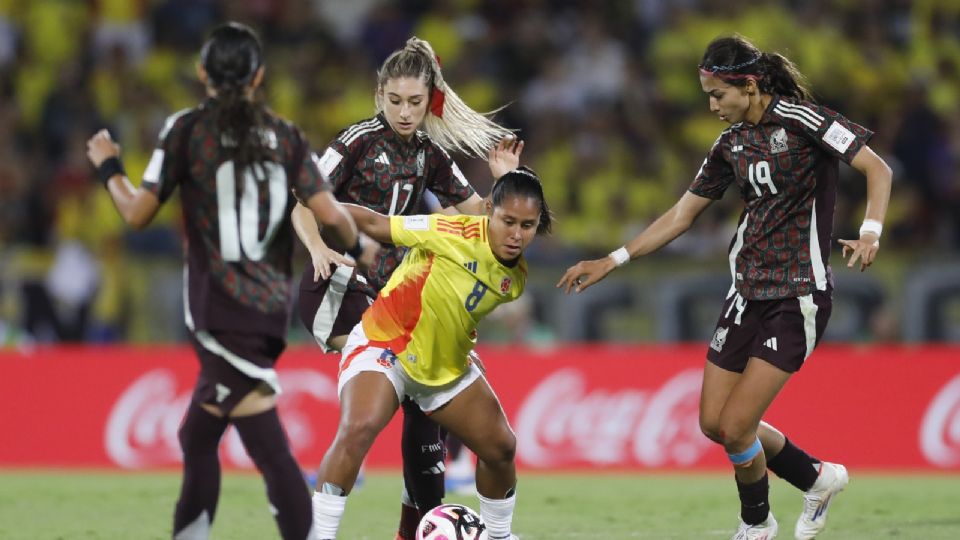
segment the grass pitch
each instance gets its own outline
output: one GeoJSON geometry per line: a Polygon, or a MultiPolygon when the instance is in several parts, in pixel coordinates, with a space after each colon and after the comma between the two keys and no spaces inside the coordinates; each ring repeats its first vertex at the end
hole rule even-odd
{"type": "MultiPolygon", "coordinates": [[[[575,539],[724,539],[735,531],[739,506],[731,474],[696,474],[546,474],[521,472],[514,530],[524,540],[575,539]]],[[[166,540],[170,538],[171,516],[179,485],[179,473],[138,473],[51,471],[0,471],[0,538],[7,540],[166,540]]],[[[820,538],[852,540],[902,539],[949,540],[960,538],[960,475],[885,475],[852,471],[850,485],[831,508],[829,525],[820,538]]],[[[224,474],[221,498],[213,530],[214,540],[278,539],[259,475],[229,471],[224,474]]],[[[349,500],[339,538],[351,540],[392,540],[399,513],[399,474],[391,472],[370,473],[349,500]]],[[[771,506],[781,526],[780,538],[790,538],[802,503],[800,493],[781,480],[771,478],[771,506]]],[[[451,496],[448,500],[478,508],[476,497],[451,496]]]]}

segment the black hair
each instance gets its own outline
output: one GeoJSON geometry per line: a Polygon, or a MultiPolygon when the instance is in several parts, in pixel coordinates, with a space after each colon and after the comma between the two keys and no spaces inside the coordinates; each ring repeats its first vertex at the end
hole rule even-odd
{"type": "Polygon", "coordinates": [[[806,79],[789,59],[778,53],[766,53],[761,51],[743,36],[736,35],[728,37],[715,38],[706,48],[699,67],[701,71],[716,77],[734,86],[743,87],[750,78],[754,78],[761,92],[789,97],[799,100],[813,101],[812,95],[806,86],[806,79]]]}
{"type": "Polygon", "coordinates": [[[552,226],[552,215],[545,198],[541,181],[538,175],[530,168],[522,166],[504,175],[494,184],[491,194],[491,201],[494,206],[502,206],[504,199],[511,196],[519,196],[537,199],[540,204],[540,217],[537,229],[537,234],[549,234],[552,226]]]}
{"type": "MultiPolygon", "coordinates": [[[[265,121],[265,107],[255,99],[247,99],[247,90],[262,65],[263,54],[261,44],[255,32],[247,26],[236,22],[230,22],[215,28],[201,49],[200,62],[207,74],[209,85],[217,92],[212,106],[217,126],[222,136],[221,145],[225,139],[235,165],[238,179],[242,177],[241,172],[252,165],[269,160],[269,154],[262,134],[265,121]]],[[[238,189],[242,189],[243,182],[237,182],[238,189]]]]}

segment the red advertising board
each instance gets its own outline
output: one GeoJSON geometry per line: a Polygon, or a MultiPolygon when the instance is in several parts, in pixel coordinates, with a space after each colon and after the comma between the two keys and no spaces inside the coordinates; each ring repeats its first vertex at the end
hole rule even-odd
{"type": "MultiPolygon", "coordinates": [[[[696,418],[705,346],[699,344],[676,346],[570,346],[548,349],[482,347],[480,351],[492,383],[517,434],[519,465],[528,469],[711,469],[728,467],[723,452],[700,434],[696,418]]],[[[174,467],[180,462],[176,430],[189,398],[198,365],[188,347],[39,348],[28,352],[1,351],[0,467],[44,466],[142,468],[174,467]]],[[[819,348],[776,400],[766,419],[816,456],[855,467],[878,469],[933,469],[960,472],[960,348],[943,346],[903,347],[826,346],[819,348]]],[[[283,389],[279,408],[298,458],[307,469],[318,464],[336,429],[338,410],[336,392],[336,356],[323,354],[311,347],[288,349],[277,367],[283,389]]],[[[399,422],[393,421],[374,446],[366,464],[371,467],[399,466],[399,422]]],[[[237,435],[230,430],[222,448],[226,466],[251,467],[237,435]]]]}

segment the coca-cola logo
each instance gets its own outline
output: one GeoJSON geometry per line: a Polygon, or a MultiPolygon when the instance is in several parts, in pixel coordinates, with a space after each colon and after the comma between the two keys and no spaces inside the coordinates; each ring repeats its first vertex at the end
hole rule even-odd
{"type": "Polygon", "coordinates": [[[944,386],[931,402],[924,416],[920,431],[920,444],[923,454],[929,462],[942,467],[953,467],[960,466],[960,375],[957,375],[944,386]]]}
{"type": "Polygon", "coordinates": [[[652,467],[674,464],[689,465],[698,461],[711,444],[699,429],[698,412],[702,373],[698,368],[680,372],[657,389],[645,390],[630,388],[618,390],[595,389],[588,391],[586,377],[579,370],[568,368],[553,373],[532,390],[519,409],[516,424],[518,456],[527,464],[538,467],[548,467],[580,462],[602,465],[630,465],[637,463],[652,467]]]}
{"type": "MultiPolygon", "coordinates": [[[[104,444],[108,457],[121,468],[142,468],[176,464],[182,460],[177,434],[181,419],[190,401],[192,388],[179,389],[173,372],[166,369],[156,369],[146,373],[133,382],[120,396],[113,407],[106,423],[104,444]]],[[[311,401],[331,404],[336,407],[338,402],[336,381],[321,372],[309,369],[277,371],[284,392],[278,397],[278,407],[281,412],[285,428],[294,451],[312,446],[317,438],[305,408],[311,401]]],[[[226,435],[222,453],[225,462],[241,467],[253,467],[235,430],[229,429],[226,435]]]]}

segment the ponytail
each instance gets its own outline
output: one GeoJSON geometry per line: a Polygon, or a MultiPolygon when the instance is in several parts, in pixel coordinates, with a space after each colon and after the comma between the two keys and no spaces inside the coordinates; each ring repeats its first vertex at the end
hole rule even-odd
{"type": "Polygon", "coordinates": [[[761,92],[789,97],[799,101],[813,101],[812,96],[806,85],[806,79],[794,64],[786,57],[779,53],[763,53],[759,65],[763,77],[759,81],[759,87],[761,92]]]}
{"type": "Polygon", "coordinates": [[[443,79],[440,63],[429,42],[413,37],[407,41],[405,46],[391,54],[385,61],[378,73],[377,89],[375,101],[378,112],[383,110],[383,103],[380,91],[388,80],[405,77],[421,78],[428,86],[430,106],[423,123],[424,130],[437,144],[447,150],[455,150],[474,157],[486,158],[488,151],[497,145],[501,139],[512,134],[511,130],[498,125],[490,118],[502,108],[486,113],[479,113],[470,108],[443,79]]]}
{"type": "Polygon", "coordinates": [[[733,86],[744,87],[750,79],[755,80],[760,91],[769,94],[776,94],[798,100],[813,101],[812,95],[806,85],[806,79],[793,63],[780,53],[766,53],[761,51],[747,39],[739,35],[714,39],[707,47],[699,67],[701,74],[715,77],[733,86]]]}
{"type": "Polygon", "coordinates": [[[263,133],[266,115],[265,107],[255,99],[248,99],[247,92],[262,65],[262,50],[259,40],[253,30],[239,23],[228,23],[215,29],[201,50],[201,63],[208,76],[208,81],[217,93],[212,103],[212,112],[221,138],[220,143],[234,162],[238,190],[242,190],[244,184],[241,180],[243,171],[270,159],[263,133]]]}

